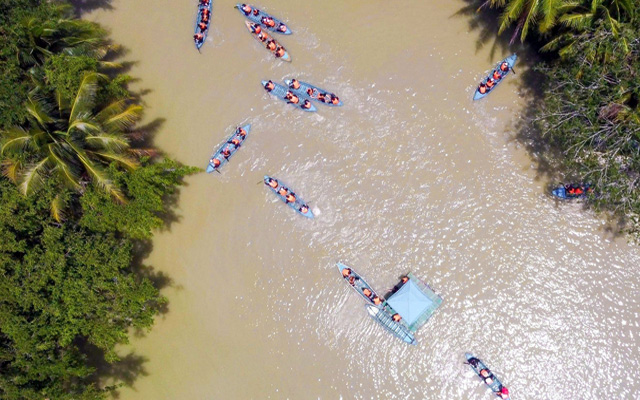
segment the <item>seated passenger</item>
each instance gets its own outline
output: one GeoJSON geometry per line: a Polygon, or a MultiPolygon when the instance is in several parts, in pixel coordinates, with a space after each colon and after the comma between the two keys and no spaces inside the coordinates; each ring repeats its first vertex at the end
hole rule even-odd
{"type": "Polygon", "coordinates": [[[502,387],[498,395],[501,399],[508,399],[509,397],[509,389],[503,386],[502,387]]]}
{"type": "Polygon", "coordinates": [[[256,34],[260,34],[262,32],[262,28],[258,25],[253,23],[249,25],[252,33],[256,34]]]}
{"type": "Polygon", "coordinates": [[[229,159],[228,158],[231,154],[230,150],[227,148],[225,148],[221,153],[224,157],[225,159],[229,159]]]}
{"type": "Polygon", "coordinates": [[[370,290],[367,288],[363,288],[363,293],[366,297],[370,297],[372,294],[371,290],[370,290]]]}
{"type": "Polygon", "coordinates": [[[331,95],[331,103],[334,105],[338,105],[340,101],[338,97],[334,95],[331,95]]]}
{"type": "Polygon", "coordinates": [[[489,78],[486,82],[486,84],[487,88],[491,89],[494,85],[495,83],[493,79],[489,78]]]}
{"type": "Polygon", "coordinates": [[[382,303],[381,299],[377,296],[375,296],[373,300],[374,304],[376,305],[380,305],[382,303]]]}
{"type": "Polygon", "coordinates": [[[286,197],[286,202],[289,203],[294,203],[296,200],[296,198],[293,193],[289,193],[286,197]]]}
{"type": "Polygon", "coordinates": [[[300,88],[300,84],[298,80],[296,79],[292,79],[290,84],[290,88],[294,89],[298,89],[300,88]]]}
{"type": "Polygon", "coordinates": [[[194,40],[196,43],[200,43],[202,42],[204,37],[201,33],[198,33],[194,35],[194,40]]]}
{"type": "Polygon", "coordinates": [[[267,184],[272,188],[276,189],[278,186],[278,182],[277,180],[272,178],[268,178],[267,184]]]}
{"type": "Polygon", "coordinates": [[[481,94],[485,94],[487,91],[487,85],[486,87],[485,83],[481,83],[478,89],[478,90],[481,94]]]}
{"type": "Polygon", "coordinates": [[[395,322],[399,322],[402,318],[398,313],[394,313],[396,314],[393,314],[392,318],[395,322]]]}
{"type": "Polygon", "coordinates": [[[285,51],[283,47],[279,46],[276,48],[275,55],[278,59],[279,58],[283,57],[285,55],[285,51]]]}
{"type": "Polygon", "coordinates": [[[273,39],[269,39],[267,42],[267,46],[266,44],[267,49],[272,50],[270,51],[275,51],[277,47],[274,40],[273,39]]]}
{"type": "Polygon", "coordinates": [[[288,192],[288,191],[285,187],[281,187],[278,192],[281,196],[286,196],[288,192]]]}
{"type": "Polygon", "coordinates": [[[507,62],[503,62],[500,66],[500,70],[504,72],[507,72],[509,70],[509,66],[507,62]]]}
{"type": "Polygon", "coordinates": [[[306,205],[302,205],[299,209],[300,212],[304,214],[306,214],[309,210],[308,206],[306,205]]]}
{"type": "Polygon", "coordinates": [[[311,104],[309,100],[307,99],[305,99],[301,107],[304,109],[309,109],[311,108],[311,104]]]}
{"type": "Polygon", "coordinates": [[[499,74],[498,70],[494,70],[492,77],[493,77],[493,80],[497,81],[501,79],[502,77],[500,73],[499,74]]]}
{"type": "Polygon", "coordinates": [[[215,169],[216,168],[220,166],[221,162],[220,160],[214,157],[210,161],[211,165],[212,163],[215,169]]]}
{"type": "Polygon", "coordinates": [[[242,4],[241,9],[244,13],[245,15],[249,15],[250,14],[252,10],[250,6],[245,4],[242,4]]]}
{"type": "Polygon", "coordinates": [[[348,268],[343,268],[341,272],[342,272],[343,277],[346,277],[351,275],[351,270],[348,268]]]}
{"type": "Polygon", "coordinates": [[[281,23],[278,28],[279,31],[281,32],[285,32],[287,31],[287,27],[286,25],[281,23]]]}
{"type": "Polygon", "coordinates": [[[493,381],[492,374],[486,369],[482,369],[480,372],[480,374],[486,384],[489,385],[493,383],[493,381]]]}
{"type": "Polygon", "coordinates": [[[270,80],[264,85],[264,88],[269,92],[270,92],[275,88],[275,84],[270,80]]]}

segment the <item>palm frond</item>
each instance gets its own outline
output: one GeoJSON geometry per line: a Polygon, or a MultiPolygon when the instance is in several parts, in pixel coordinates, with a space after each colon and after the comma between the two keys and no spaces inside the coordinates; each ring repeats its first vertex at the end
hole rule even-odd
{"type": "Polygon", "coordinates": [[[67,206],[67,198],[61,194],[57,194],[51,203],[51,209],[50,207],[52,217],[58,222],[63,222],[66,216],[64,211],[67,206]]]}
{"type": "Polygon", "coordinates": [[[55,170],[61,179],[67,186],[77,190],[80,188],[79,179],[78,174],[74,171],[74,167],[66,160],[58,154],[59,146],[52,144],[48,146],[49,156],[55,166],[55,170]]]}
{"type": "Polygon", "coordinates": [[[100,135],[96,135],[86,136],[84,139],[86,143],[90,145],[90,147],[97,148],[111,149],[120,151],[129,147],[129,144],[126,138],[121,135],[116,135],[102,134],[100,135]]]}
{"type": "Polygon", "coordinates": [[[140,165],[137,161],[132,159],[128,157],[122,156],[118,154],[110,152],[90,152],[95,155],[111,162],[116,162],[126,167],[127,169],[132,170],[136,169],[140,165]]]}
{"type": "Polygon", "coordinates": [[[103,121],[103,125],[107,131],[112,133],[117,132],[125,131],[134,125],[139,121],[142,115],[143,107],[139,105],[135,104],[130,104],[126,109],[119,113],[103,121]]]}
{"type": "Polygon", "coordinates": [[[23,165],[21,160],[17,159],[4,158],[1,163],[2,169],[2,175],[10,180],[15,183],[17,183],[23,165]]]}
{"type": "Polygon", "coordinates": [[[43,186],[44,182],[44,176],[48,168],[50,161],[48,157],[46,157],[36,163],[28,166],[21,177],[21,183],[19,187],[21,192],[25,195],[30,195],[39,190],[43,186]]]}
{"type": "Polygon", "coordinates": [[[97,89],[97,82],[99,75],[95,73],[91,73],[84,76],[75,98],[71,104],[71,110],[69,118],[70,123],[78,119],[80,114],[85,114],[91,111],[94,105],[96,91],[97,89]]]}
{"type": "Polygon", "coordinates": [[[44,128],[51,123],[55,120],[50,116],[48,114],[50,111],[46,104],[44,102],[36,100],[31,97],[29,97],[26,103],[25,107],[30,115],[34,117],[40,126],[44,128]]]}

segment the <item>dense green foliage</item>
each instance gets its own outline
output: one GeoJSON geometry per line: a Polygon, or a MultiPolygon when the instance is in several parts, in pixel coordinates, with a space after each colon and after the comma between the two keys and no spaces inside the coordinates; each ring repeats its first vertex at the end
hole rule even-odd
{"type": "Polygon", "coordinates": [[[545,43],[539,50],[557,52],[548,62],[537,66],[536,70],[543,78],[544,85],[541,99],[532,103],[533,123],[540,133],[541,142],[534,147],[559,151],[561,158],[553,157],[554,151],[541,155],[546,162],[561,169],[569,181],[595,183],[596,193],[588,202],[598,211],[602,211],[623,222],[631,236],[640,241],[640,90],[640,2],[628,0],[584,0],[580,1],[558,0],[488,0],[482,4],[503,9],[500,25],[500,32],[515,23],[514,38],[519,34],[523,41],[536,25],[534,44],[545,43]]]}
{"type": "Polygon", "coordinates": [[[145,134],[135,128],[143,109],[125,87],[130,77],[116,73],[118,65],[103,59],[114,46],[107,42],[104,31],[95,24],[73,18],[67,4],[40,0],[2,0],[0,4],[0,158],[4,178],[0,178],[0,366],[0,399],[104,399],[108,388],[96,387],[95,363],[118,361],[115,345],[127,343],[130,329],[148,329],[165,301],[151,280],[139,273],[134,249],[143,247],[155,229],[161,228],[171,216],[170,208],[183,177],[197,170],[160,157],[155,149],[138,147],[145,134]]]}

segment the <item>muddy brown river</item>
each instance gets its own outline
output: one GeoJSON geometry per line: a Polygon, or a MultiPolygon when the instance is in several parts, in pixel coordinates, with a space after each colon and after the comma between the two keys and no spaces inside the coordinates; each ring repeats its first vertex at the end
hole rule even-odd
{"type": "Polygon", "coordinates": [[[545,191],[549,181],[538,175],[534,162],[513,137],[527,98],[520,73],[530,67],[533,58],[524,47],[505,48],[469,25],[469,17],[457,14],[466,1],[349,0],[303,1],[268,0],[262,7],[287,22],[295,34],[277,37],[294,59],[291,64],[274,60],[249,34],[232,1],[214,0],[212,29],[200,55],[192,45],[195,0],[113,0],[110,8],[85,15],[109,28],[115,41],[126,47],[136,90],[145,91],[146,122],[162,120],[154,143],[182,163],[204,167],[215,148],[241,123],[253,124],[249,138],[220,174],[190,176],[180,194],[176,221],[156,236],[147,263],[171,279],[164,291],[170,302],[150,333],[136,338],[119,353],[144,360],[130,386],[118,390],[118,399],[489,399],[494,398],[464,362],[465,351],[481,357],[511,390],[512,399],[640,399],[639,366],[640,250],[607,232],[605,223],[577,204],[557,203],[545,191]],[[349,263],[383,294],[409,271],[426,282],[444,299],[442,306],[416,335],[418,346],[409,346],[389,335],[366,314],[362,300],[343,283],[334,262],[349,263]],[[316,114],[304,113],[269,96],[260,86],[260,80],[297,77],[337,93],[345,103],[340,109],[319,106],[316,114]],[[492,65],[516,50],[520,57],[515,71],[488,98],[471,102],[475,85],[492,65]],[[283,179],[309,202],[317,218],[308,221],[288,208],[260,183],[266,173],[283,179]]]}

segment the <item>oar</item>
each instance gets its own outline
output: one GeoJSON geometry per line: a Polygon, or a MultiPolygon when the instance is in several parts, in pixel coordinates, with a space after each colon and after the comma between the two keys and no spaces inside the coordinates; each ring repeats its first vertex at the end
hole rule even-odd
{"type": "Polygon", "coordinates": [[[516,72],[512,66],[511,70],[512,70],[515,75],[516,73],[516,72]]]}

